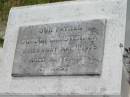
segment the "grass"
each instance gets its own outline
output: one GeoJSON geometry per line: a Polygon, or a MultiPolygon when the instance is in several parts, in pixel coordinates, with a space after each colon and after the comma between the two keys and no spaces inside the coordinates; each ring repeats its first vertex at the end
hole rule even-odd
{"type": "Polygon", "coordinates": [[[67,0],[0,0],[0,48],[3,44],[4,39],[3,38],[6,27],[7,20],[9,11],[11,7],[18,6],[31,5],[38,4],[42,4],[56,2],[65,1],[67,0]]]}

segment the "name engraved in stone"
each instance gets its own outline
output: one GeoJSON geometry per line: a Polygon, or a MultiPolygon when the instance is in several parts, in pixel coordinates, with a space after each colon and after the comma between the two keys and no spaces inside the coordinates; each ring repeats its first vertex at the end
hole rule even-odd
{"type": "Polygon", "coordinates": [[[37,25],[22,27],[19,28],[19,32],[17,42],[14,59],[12,75],[15,76],[31,76],[52,75],[100,75],[101,73],[104,48],[104,43],[106,24],[106,20],[100,20],[96,20],[82,21],[78,21],[59,23],[45,24],[41,25],[37,25]]]}

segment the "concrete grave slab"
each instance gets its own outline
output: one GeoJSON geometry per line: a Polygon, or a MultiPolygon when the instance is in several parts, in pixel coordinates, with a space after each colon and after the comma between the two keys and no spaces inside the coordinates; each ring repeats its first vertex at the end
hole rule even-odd
{"type": "Polygon", "coordinates": [[[12,8],[10,12],[5,38],[4,47],[4,60],[1,65],[0,74],[1,81],[0,79],[0,93],[7,95],[11,94],[16,95],[37,95],[52,96],[56,97],[60,95],[64,97],[66,96],[70,97],[74,96],[95,97],[128,97],[125,95],[128,91],[122,92],[128,86],[121,88],[121,87],[125,82],[121,79],[126,79],[122,77],[123,71],[123,65],[122,60],[123,48],[120,47],[120,44],[124,44],[125,34],[126,11],[127,0],[88,0],[84,1],[72,1],[60,3],[49,4],[20,7],[12,8]],[[11,77],[13,67],[13,63],[15,59],[15,55],[17,48],[17,42],[19,39],[19,28],[23,27],[48,24],[59,23],[71,22],[78,21],[91,21],[99,19],[97,20],[103,20],[103,19],[107,20],[105,33],[104,44],[104,48],[103,52],[104,54],[102,60],[102,65],[101,72],[100,76],[58,76],[25,77],[11,77]]]}

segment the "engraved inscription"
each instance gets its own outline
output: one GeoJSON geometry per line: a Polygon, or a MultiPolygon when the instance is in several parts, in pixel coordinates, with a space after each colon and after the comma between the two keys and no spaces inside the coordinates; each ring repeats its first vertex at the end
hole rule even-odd
{"type": "Polygon", "coordinates": [[[19,32],[17,42],[14,59],[12,75],[15,76],[29,76],[50,75],[91,75],[89,74],[95,75],[93,74],[100,75],[101,73],[104,48],[104,43],[106,24],[106,20],[100,20],[96,19],[98,20],[81,21],[77,21],[61,23],[56,23],[31,26],[21,27],[19,28],[19,32]]]}

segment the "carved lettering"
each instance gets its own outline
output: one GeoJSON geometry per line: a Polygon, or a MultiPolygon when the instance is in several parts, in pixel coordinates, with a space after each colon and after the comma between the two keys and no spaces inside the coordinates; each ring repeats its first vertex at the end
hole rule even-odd
{"type": "Polygon", "coordinates": [[[89,74],[101,74],[101,71],[104,48],[104,41],[106,22],[105,20],[91,20],[89,21],[80,21],[74,22],[58,23],[39,25],[23,27],[20,28],[16,48],[14,61],[13,70],[13,75],[21,76],[22,75],[64,75],[89,74]],[[17,70],[17,69],[21,69],[22,70],[17,70]],[[18,67],[23,67],[21,68],[18,67]]]}

